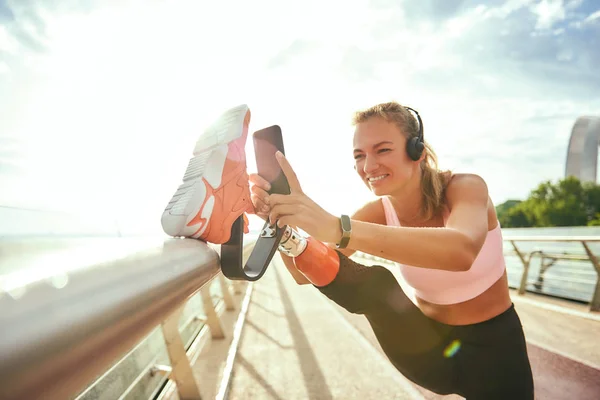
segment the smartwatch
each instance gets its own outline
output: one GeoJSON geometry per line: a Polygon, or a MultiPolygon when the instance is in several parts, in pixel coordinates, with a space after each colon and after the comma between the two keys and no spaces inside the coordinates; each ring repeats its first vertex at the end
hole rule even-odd
{"type": "Polygon", "coordinates": [[[351,221],[348,215],[341,215],[340,221],[341,225],[342,233],[342,237],[339,244],[337,244],[337,248],[342,249],[347,247],[350,238],[351,232],[351,221]]]}

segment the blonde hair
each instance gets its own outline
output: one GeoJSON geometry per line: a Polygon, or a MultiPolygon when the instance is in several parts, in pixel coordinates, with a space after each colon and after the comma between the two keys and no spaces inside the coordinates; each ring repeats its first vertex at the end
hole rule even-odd
{"type": "MultiPolygon", "coordinates": [[[[451,171],[440,171],[438,168],[438,159],[432,147],[424,140],[424,156],[420,164],[422,172],[421,180],[422,194],[421,216],[427,221],[440,213],[445,203],[444,193],[451,175],[451,171]]],[[[370,119],[376,117],[382,118],[387,121],[395,123],[403,134],[408,140],[419,135],[419,125],[414,115],[404,106],[396,102],[388,102],[375,105],[365,110],[355,112],[352,122],[354,125],[365,122],[370,119]]]]}

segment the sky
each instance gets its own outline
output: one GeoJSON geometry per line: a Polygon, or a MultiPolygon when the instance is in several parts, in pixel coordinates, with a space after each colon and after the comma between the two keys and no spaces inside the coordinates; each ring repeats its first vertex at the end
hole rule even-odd
{"type": "MultiPolygon", "coordinates": [[[[351,118],[353,111],[393,99],[418,110],[423,120],[425,138],[436,150],[442,169],[479,174],[486,180],[492,199],[497,205],[509,199],[524,199],[541,181],[563,178],[570,130],[578,116],[600,115],[600,0],[494,0],[490,1],[420,0],[241,1],[153,0],[0,0],[0,223],[2,232],[19,230],[17,220],[27,213],[28,229],[41,229],[42,219],[51,228],[61,223],[133,234],[161,232],[159,216],[181,180],[198,134],[223,110],[245,102],[252,110],[251,132],[276,123],[282,127],[287,155],[308,195],[332,214],[351,213],[373,197],[353,170],[351,118]],[[52,217],[40,218],[44,210],[52,210],[52,217]]],[[[248,171],[256,170],[251,140],[247,142],[248,171]]],[[[263,225],[253,218],[252,228],[263,225]]]]}

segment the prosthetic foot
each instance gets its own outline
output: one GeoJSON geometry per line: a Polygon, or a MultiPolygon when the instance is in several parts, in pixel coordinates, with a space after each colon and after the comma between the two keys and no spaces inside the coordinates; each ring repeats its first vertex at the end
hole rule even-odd
{"type": "Polygon", "coordinates": [[[232,280],[240,280],[255,281],[261,278],[264,274],[275,252],[276,252],[284,231],[275,224],[271,226],[267,221],[263,228],[246,263],[243,262],[243,244],[244,226],[242,217],[239,217],[233,225],[231,229],[231,236],[230,240],[221,245],[221,268],[223,275],[232,280]]]}
{"type": "Polygon", "coordinates": [[[279,249],[283,254],[293,257],[295,267],[313,284],[319,287],[326,286],[334,280],[339,270],[339,258],[337,252],[323,243],[310,237],[305,238],[289,226],[281,228],[266,222],[251,254],[243,268],[242,255],[243,241],[242,224],[239,220],[232,230],[232,239],[221,246],[221,268],[224,275],[231,279],[255,281],[263,275],[275,252],[279,249]]]}

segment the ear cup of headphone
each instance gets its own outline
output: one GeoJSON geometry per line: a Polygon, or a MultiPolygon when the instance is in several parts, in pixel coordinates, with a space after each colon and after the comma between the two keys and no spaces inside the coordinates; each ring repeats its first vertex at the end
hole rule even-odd
{"type": "Polygon", "coordinates": [[[413,161],[417,161],[421,156],[424,149],[424,143],[418,139],[420,138],[418,137],[412,137],[407,143],[407,152],[409,156],[413,161]]]}

